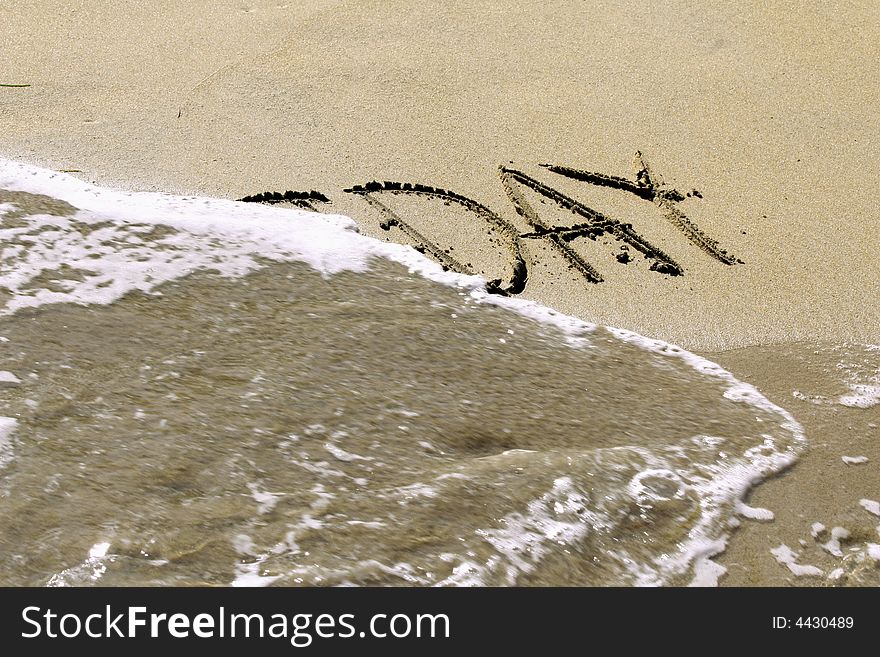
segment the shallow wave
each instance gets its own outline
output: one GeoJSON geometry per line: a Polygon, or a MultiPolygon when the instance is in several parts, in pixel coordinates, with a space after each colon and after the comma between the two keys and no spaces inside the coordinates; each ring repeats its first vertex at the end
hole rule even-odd
{"type": "Polygon", "coordinates": [[[12,384],[0,391],[14,454],[0,472],[0,542],[11,557],[0,578],[9,584],[449,584],[712,584],[723,570],[709,559],[723,550],[744,496],[753,485],[793,463],[805,440],[792,416],[718,366],[683,349],[619,329],[603,329],[532,302],[487,295],[482,279],[449,273],[411,249],[360,236],[349,219],[219,200],[103,190],[58,173],[0,160],[0,234],[7,245],[0,256],[5,315],[0,321],[12,384]]]}

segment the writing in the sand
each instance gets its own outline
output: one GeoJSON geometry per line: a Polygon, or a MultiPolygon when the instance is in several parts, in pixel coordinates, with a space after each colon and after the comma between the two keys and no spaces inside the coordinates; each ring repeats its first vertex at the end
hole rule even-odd
{"type": "MultiPolygon", "coordinates": [[[[474,274],[472,267],[451,255],[449,248],[445,248],[397,213],[382,200],[383,194],[403,194],[455,203],[484,222],[504,246],[510,258],[508,280],[491,280],[486,286],[491,292],[514,296],[525,290],[529,276],[529,266],[524,255],[523,240],[544,240],[590,283],[603,282],[602,274],[571,246],[576,238],[596,239],[606,235],[622,246],[616,260],[625,264],[631,259],[630,249],[640,252],[650,264],[650,270],[670,276],[681,276],[685,272],[681,265],[634,230],[631,224],[614,219],[513,167],[500,166],[498,170],[501,183],[516,212],[526,221],[531,230],[522,232],[500,215],[479,202],[453,191],[416,183],[387,181],[375,181],[345,189],[346,193],[358,195],[379,212],[381,219],[380,227],[385,230],[398,229],[415,248],[436,260],[446,269],[464,274],[474,274]],[[526,189],[576,215],[581,221],[572,225],[559,226],[546,223],[526,197],[526,189]]],[[[658,182],[637,152],[635,180],[552,164],[539,165],[551,172],[576,181],[626,192],[655,205],[666,219],[706,254],[725,265],[742,263],[701,231],[678,207],[685,195],[658,182]]],[[[308,192],[267,192],[245,197],[238,200],[271,204],[284,203],[319,212],[319,204],[331,202],[324,194],[313,190],[308,192]]],[[[695,189],[686,195],[702,197],[695,189]]]]}

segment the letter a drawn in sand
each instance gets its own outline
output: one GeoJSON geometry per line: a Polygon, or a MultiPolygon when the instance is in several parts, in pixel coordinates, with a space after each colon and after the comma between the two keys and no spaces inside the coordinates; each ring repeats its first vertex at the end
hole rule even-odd
{"type": "MultiPolygon", "coordinates": [[[[713,258],[726,265],[743,264],[740,260],[718,246],[717,241],[708,237],[689,219],[678,208],[676,204],[685,198],[680,192],[662,185],[646,164],[641,152],[636,152],[634,161],[636,172],[636,182],[619,177],[575,169],[570,167],[548,164],[539,165],[557,174],[593,185],[602,186],[628,192],[651,202],[658,207],[669,222],[684,233],[688,240],[713,258]]],[[[658,250],[656,253],[662,257],[651,255],[629,239],[636,239],[644,245],[649,246],[647,242],[637,236],[628,224],[622,224],[627,229],[618,237],[657,261],[651,269],[678,276],[682,273],[679,267],[658,250]],[[674,266],[679,271],[663,271],[668,266],[674,266]]],[[[600,214],[587,208],[594,216],[592,223],[599,221],[600,214]]],[[[567,229],[557,228],[556,231],[571,231],[578,227],[572,227],[567,229]]],[[[560,194],[560,198],[573,202],[560,194]]],[[[697,197],[702,198],[701,194],[694,192],[697,197]]],[[[581,212],[576,208],[571,208],[576,212],[581,212]]]]}

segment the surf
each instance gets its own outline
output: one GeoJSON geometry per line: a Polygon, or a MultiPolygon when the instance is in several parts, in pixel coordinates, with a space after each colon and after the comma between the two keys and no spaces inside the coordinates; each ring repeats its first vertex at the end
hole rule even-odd
{"type": "Polygon", "coordinates": [[[9,558],[0,570],[0,580],[11,585],[351,585],[617,585],[713,584],[724,570],[710,559],[723,550],[752,487],[792,464],[806,443],[793,416],[718,366],[674,345],[615,328],[597,326],[533,302],[490,293],[484,278],[449,271],[414,249],[359,235],[352,219],[225,200],[115,191],[92,186],[63,174],[3,160],[0,164],[1,284],[6,290],[0,321],[5,369],[19,381],[0,390],[7,456],[0,472],[0,539],[9,558]]]}

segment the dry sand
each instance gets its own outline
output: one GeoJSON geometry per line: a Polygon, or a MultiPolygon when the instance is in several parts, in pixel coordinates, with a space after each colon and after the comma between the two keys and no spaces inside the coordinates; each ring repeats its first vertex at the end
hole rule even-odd
{"type": "MultiPolygon", "coordinates": [[[[690,243],[650,204],[593,186],[567,184],[577,199],[626,222],[684,267],[684,277],[663,276],[639,263],[622,266],[598,246],[587,254],[606,280],[592,285],[548,255],[543,242],[525,240],[531,276],[524,294],[594,322],[627,328],[708,354],[797,414],[815,448],[791,472],[759,488],[756,499],[777,514],[775,524],[749,524],[737,534],[724,561],[731,568],[728,583],[766,584],[792,580],[767,552],[768,541],[793,541],[861,496],[878,496],[876,408],[835,411],[795,400],[791,392],[806,380],[818,385],[809,356],[820,346],[814,365],[826,372],[835,367],[825,347],[846,342],[880,344],[880,286],[877,163],[880,153],[880,10],[875,3],[729,3],[679,2],[656,6],[638,2],[448,2],[429,9],[419,3],[389,1],[141,2],[9,2],[0,5],[0,84],[30,84],[23,88],[0,87],[0,155],[58,169],[104,185],[235,198],[268,190],[320,190],[333,200],[330,210],[353,215],[368,234],[383,235],[375,211],[342,189],[374,179],[425,183],[467,195],[517,222],[498,176],[497,165],[513,162],[524,170],[546,161],[633,179],[632,155],[640,150],[669,187],[701,191],[678,204],[690,220],[745,263],[726,267],[690,243]],[[839,459],[846,450],[874,454],[870,465],[846,468],[839,459]]],[[[475,270],[493,271],[489,247],[471,254],[475,270]]],[[[443,235],[443,220],[429,217],[425,225],[443,235]]],[[[560,180],[543,171],[544,182],[560,180]]]]}

